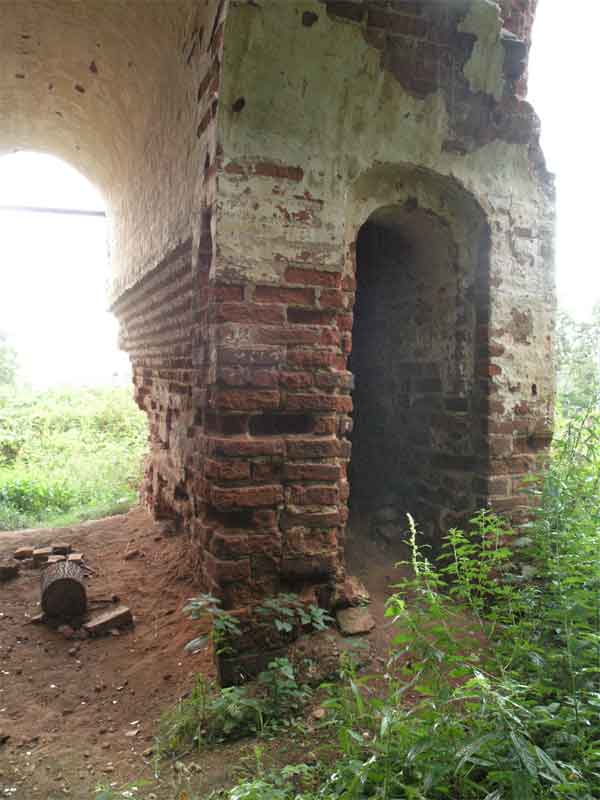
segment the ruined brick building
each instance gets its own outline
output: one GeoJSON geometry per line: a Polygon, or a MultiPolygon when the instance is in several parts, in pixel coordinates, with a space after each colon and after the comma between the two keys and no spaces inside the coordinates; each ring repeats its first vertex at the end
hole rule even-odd
{"type": "Polygon", "coordinates": [[[458,517],[485,504],[518,515],[527,510],[521,483],[549,444],[553,394],[551,342],[553,318],[553,190],[540,149],[538,120],[525,97],[527,60],[536,0],[164,0],[160,2],[121,0],[4,0],[0,12],[0,153],[25,148],[51,152],[75,165],[102,190],[109,208],[113,272],[111,299],[134,370],[136,400],[149,416],[151,444],[141,496],[155,515],[172,519],[190,536],[190,558],[203,584],[249,620],[254,602],[268,592],[313,590],[325,605],[344,576],[344,539],[349,507],[366,514],[383,503],[411,511],[433,539],[458,517]]]}

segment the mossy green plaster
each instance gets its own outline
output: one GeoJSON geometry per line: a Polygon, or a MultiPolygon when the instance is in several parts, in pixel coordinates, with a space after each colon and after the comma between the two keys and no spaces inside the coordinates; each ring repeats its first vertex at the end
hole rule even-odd
{"type": "Polygon", "coordinates": [[[501,42],[502,23],[500,6],[490,0],[482,0],[472,5],[465,19],[458,28],[461,32],[473,34],[477,37],[472,54],[463,71],[472,89],[476,91],[481,91],[492,96],[499,102],[502,97],[505,83],[503,70],[505,53],[501,42]]]}
{"type": "Polygon", "coordinates": [[[221,136],[225,154],[235,154],[236,159],[269,155],[272,160],[309,165],[308,183],[320,184],[323,161],[332,184],[329,188],[337,192],[338,175],[353,177],[377,160],[387,161],[406,160],[420,163],[436,160],[447,132],[448,118],[442,93],[433,94],[423,101],[410,96],[389,72],[381,69],[379,52],[366,43],[359,27],[329,19],[323,5],[315,2],[283,3],[267,0],[260,7],[252,5],[233,6],[230,10],[225,39],[224,74],[222,89],[221,136]],[[311,28],[302,26],[302,13],[312,11],[320,18],[311,28]],[[238,97],[245,97],[245,107],[239,116],[230,109],[238,97]]]}

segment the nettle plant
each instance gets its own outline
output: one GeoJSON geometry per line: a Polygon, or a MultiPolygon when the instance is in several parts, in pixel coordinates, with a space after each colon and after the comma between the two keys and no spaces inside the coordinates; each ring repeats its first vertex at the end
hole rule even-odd
{"type": "Polygon", "coordinates": [[[296,594],[288,593],[283,593],[267,599],[257,608],[257,614],[267,621],[272,623],[277,631],[282,634],[290,634],[299,627],[320,631],[324,630],[333,622],[333,618],[329,615],[327,611],[314,604],[305,605],[296,594]]]}
{"type": "MultiPolygon", "coordinates": [[[[238,619],[221,608],[219,599],[209,594],[201,594],[189,600],[183,610],[191,619],[204,621],[211,624],[211,630],[189,642],[185,648],[187,652],[194,654],[206,648],[212,642],[216,655],[231,655],[235,650],[233,643],[241,634],[241,628],[238,619]]],[[[327,611],[314,604],[305,605],[296,594],[283,593],[264,600],[262,604],[256,608],[256,614],[267,623],[272,625],[279,634],[288,635],[301,628],[317,631],[325,630],[334,620],[327,611]]]]}
{"type": "Polygon", "coordinates": [[[230,642],[241,634],[240,624],[236,618],[220,607],[220,600],[209,594],[202,594],[189,600],[182,612],[194,620],[202,620],[211,626],[210,632],[202,635],[190,641],[185,648],[186,652],[194,654],[204,649],[212,642],[216,655],[225,655],[234,651],[230,642]]]}
{"type": "MultiPolygon", "coordinates": [[[[253,684],[216,689],[199,674],[191,693],[181,700],[174,709],[163,716],[156,744],[156,752],[163,756],[177,757],[203,746],[249,736],[262,736],[292,725],[295,717],[311,696],[311,689],[300,682],[293,664],[285,656],[272,660],[253,684]]],[[[237,619],[221,608],[219,599],[209,594],[202,594],[189,600],[184,609],[185,613],[195,620],[202,620],[211,630],[188,643],[185,649],[190,653],[198,653],[212,642],[216,655],[235,653],[235,640],[241,636],[241,628],[237,619]]],[[[306,606],[295,594],[283,594],[266,599],[256,612],[268,624],[272,624],[279,635],[290,635],[300,627],[323,631],[332,620],[326,611],[313,604],[306,606]]]]}

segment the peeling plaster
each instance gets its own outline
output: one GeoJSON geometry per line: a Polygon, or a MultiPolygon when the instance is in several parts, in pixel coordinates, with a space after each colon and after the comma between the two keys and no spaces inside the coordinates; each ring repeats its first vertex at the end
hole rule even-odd
{"type": "Polygon", "coordinates": [[[481,91],[494,97],[498,102],[502,99],[505,83],[503,70],[504,62],[504,51],[501,41],[502,22],[500,6],[492,0],[484,0],[472,5],[465,19],[459,26],[460,32],[473,34],[477,37],[472,54],[463,71],[473,91],[481,91]]]}

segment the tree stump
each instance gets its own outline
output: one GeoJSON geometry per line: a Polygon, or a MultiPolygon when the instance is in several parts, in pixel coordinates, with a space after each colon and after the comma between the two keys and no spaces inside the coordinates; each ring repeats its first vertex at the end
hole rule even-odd
{"type": "Polygon", "coordinates": [[[83,570],[75,563],[68,560],[47,566],[41,577],[41,603],[43,611],[48,617],[57,618],[72,618],[81,616],[85,613],[87,606],[86,590],[83,570]]]}

